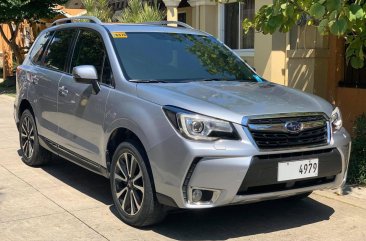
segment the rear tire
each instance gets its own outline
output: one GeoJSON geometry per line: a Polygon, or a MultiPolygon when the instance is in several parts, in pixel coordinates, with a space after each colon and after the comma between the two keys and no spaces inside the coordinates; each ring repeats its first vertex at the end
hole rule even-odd
{"type": "Polygon", "coordinates": [[[39,138],[35,121],[33,115],[27,108],[22,114],[20,119],[19,126],[19,136],[20,146],[22,154],[22,161],[26,164],[30,166],[38,166],[46,164],[52,157],[52,155],[49,151],[42,147],[39,143],[39,138]]]}
{"type": "Polygon", "coordinates": [[[120,144],[117,148],[113,156],[110,177],[111,190],[115,206],[121,219],[126,223],[132,226],[141,227],[152,225],[157,223],[163,220],[165,216],[165,211],[162,205],[157,201],[153,185],[152,177],[147,166],[148,160],[146,155],[141,146],[136,141],[130,140],[120,144]]]}

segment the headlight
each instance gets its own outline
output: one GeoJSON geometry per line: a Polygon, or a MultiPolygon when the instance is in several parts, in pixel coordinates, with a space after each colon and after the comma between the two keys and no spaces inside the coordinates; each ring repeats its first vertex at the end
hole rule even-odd
{"type": "Polygon", "coordinates": [[[189,139],[195,140],[208,141],[214,141],[220,139],[225,139],[238,140],[239,137],[232,124],[229,122],[206,116],[194,113],[174,107],[170,106],[165,106],[163,109],[165,113],[169,120],[176,129],[184,136],[189,139]]]}
{"type": "Polygon", "coordinates": [[[341,129],[342,127],[342,118],[341,113],[338,107],[335,107],[335,108],[332,113],[331,118],[332,127],[333,131],[337,131],[341,129]]]}

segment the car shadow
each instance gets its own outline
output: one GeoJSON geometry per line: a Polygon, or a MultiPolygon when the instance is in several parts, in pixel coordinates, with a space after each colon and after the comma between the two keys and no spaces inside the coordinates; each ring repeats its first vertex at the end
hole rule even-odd
{"type": "MultiPolygon", "coordinates": [[[[334,213],[334,209],[311,198],[297,201],[285,200],[276,200],[237,206],[231,206],[212,209],[196,210],[174,210],[170,212],[162,223],[144,229],[152,231],[169,238],[181,240],[220,240],[272,232],[294,228],[327,220],[334,213]]],[[[56,157],[46,166],[42,167],[43,170],[70,186],[91,197],[109,206],[112,213],[118,217],[117,211],[113,203],[110,191],[109,180],[103,177],[91,172],[61,158],[56,157]]]]}
{"type": "Polygon", "coordinates": [[[310,198],[296,201],[284,200],[267,201],[259,203],[202,210],[184,211],[169,214],[162,224],[149,228],[155,232],[173,239],[184,240],[221,240],[265,233],[269,233],[282,230],[290,229],[327,220],[334,213],[334,209],[315,200],[310,198]]]}
{"type": "Polygon", "coordinates": [[[51,175],[55,177],[66,184],[91,197],[107,205],[112,205],[113,201],[110,190],[109,180],[104,177],[87,170],[79,166],[60,157],[53,156],[47,165],[40,167],[45,171],[51,175]]]}

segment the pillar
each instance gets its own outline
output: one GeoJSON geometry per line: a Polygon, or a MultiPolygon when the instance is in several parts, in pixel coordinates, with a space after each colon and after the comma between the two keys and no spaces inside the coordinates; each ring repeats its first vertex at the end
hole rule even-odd
{"type": "Polygon", "coordinates": [[[178,21],[178,12],[177,8],[181,0],[163,0],[164,3],[167,9],[167,21],[178,21]]]}
{"type": "Polygon", "coordinates": [[[193,27],[211,34],[217,37],[218,35],[218,6],[217,2],[209,0],[188,0],[188,2],[192,8],[192,25],[193,27]]]}

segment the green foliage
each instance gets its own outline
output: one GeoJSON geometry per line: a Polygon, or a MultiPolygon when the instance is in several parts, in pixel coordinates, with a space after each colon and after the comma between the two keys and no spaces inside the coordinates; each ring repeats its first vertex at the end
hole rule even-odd
{"type": "Polygon", "coordinates": [[[354,129],[354,137],[352,141],[352,148],[350,162],[348,172],[348,183],[353,184],[359,184],[366,185],[366,112],[356,119],[354,129]]]}
{"type": "Polygon", "coordinates": [[[11,22],[19,23],[25,19],[30,21],[39,19],[44,18],[50,18],[54,17],[57,13],[54,9],[57,4],[64,4],[67,0],[0,0],[0,23],[4,23],[11,22]]]}
{"type": "Polygon", "coordinates": [[[160,21],[164,19],[165,15],[165,13],[158,8],[156,0],[154,5],[150,6],[147,2],[143,2],[140,0],[130,0],[128,4],[128,7],[121,12],[121,13],[117,18],[119,22],[130,23],[140,23],[145,22],[160,21]]]}
{"type": "Polygon", "coordinates": [[[5,41],[11,48],[16,58],[16,62],[21,63],[23,62],[24,57],[20,48],[16,42],[16,37],[18,34],[19,24],[25,20],[32,21],[44,18],[53,18],[57,14],[57,10],[55,8],[57,4],[64,4],[67,0],[0,0],[0,23],[8,26],[11,32],[9,37],[5,36],[2,24],[0,27],[0,33],[5,41]]]}
{"type": "Polygon", "coordinates": [[[366,45],[366,0],[343,1],[339,0],[305,0],[301,1],[293,0],[274,0],[273,4],[262,6],[257,13],[253,21],[243,20],[243,27],[246,32],[251,28],[255,28],[256,30],[265,34],[272,34],[276,31],[287,32],[298,23],[303,21],[305,24],[317,27],[320,33],[324,35],[331,34],[336,36],[345,38],[347,46],[346,55],[347,63],[349,63],[355,68],[361,68],[364,66],[366,45]]]}
{"type": "Polygon", "coordinates": [[[113,13],[110,7],[109,6],[109,1],[107,0],[82,0],[82,2],[84,6],[87,11],[87,15],[90,16],[94,16],[98,18],[103,22],[111,22],[113,13]]]}

